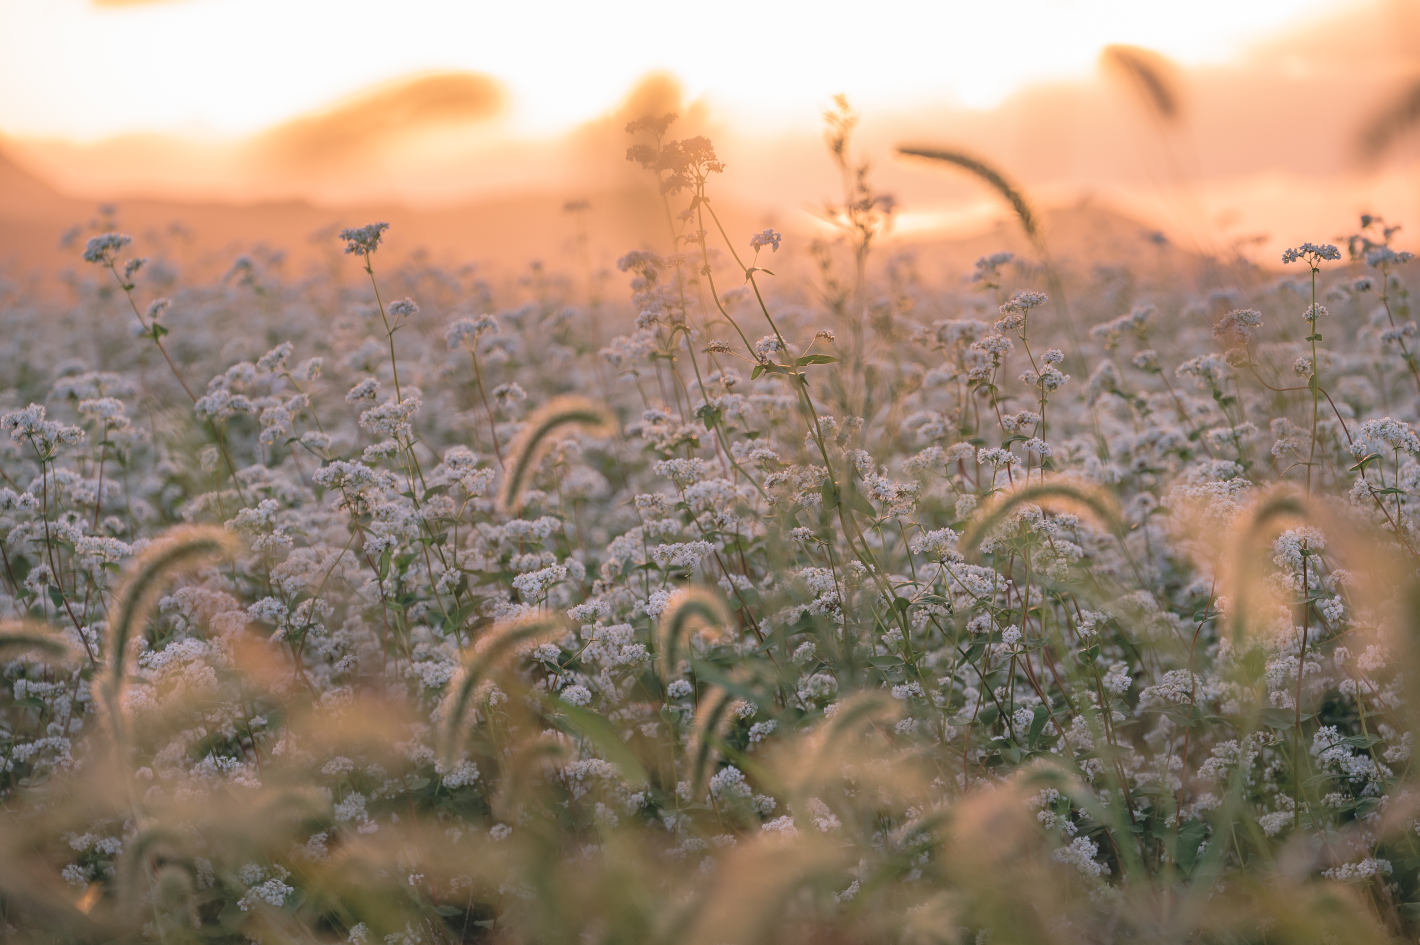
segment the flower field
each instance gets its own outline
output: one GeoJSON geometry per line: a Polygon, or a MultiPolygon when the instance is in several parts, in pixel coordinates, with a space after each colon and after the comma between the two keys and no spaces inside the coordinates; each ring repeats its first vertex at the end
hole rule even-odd
{"type": "Polygon", "coordinates": [[[4,942],[701,943],[1392,942],[1420,935],[1420,803],[1411,756],[1420,710],[1420,376],[1413,296],[1419,275],[1400,228],[1367,216],[1348,234],[1300,234],[1282,260],[1134,273],[1128,251],[1092,267],[1053,260],[1020,193],[970,167],[1011,201],[1038,253],[989,256],[937,286],[886,244],[895,205],[853,160],[846,109],[829,137],[846,182],[825,240],[803,247],[776,231],[730,232],[716,210],[723,167],[706,138],[677,139],[670,118],[632,123],[629,155],[664,202],[663,253],[629,248],[605,281],[566,259],[506,280],[419,259],[387,265],[400,223],[359,221],[326,244],[325,264],[298,273],[269,254],[243,255],[223,278],[196,280],[119,228],[82,234],[64,303],[0,287],[7,347],[0,398],[0,934],[4,942]]]}

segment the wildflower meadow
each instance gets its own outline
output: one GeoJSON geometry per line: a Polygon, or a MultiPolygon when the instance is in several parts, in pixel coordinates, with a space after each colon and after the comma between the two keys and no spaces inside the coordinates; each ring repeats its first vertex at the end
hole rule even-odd
{"type": "Polygon", "coordinates": [[[81,235],[63,300],[0,287],[6,346],[0,413],[0,941],[20,943],[622,943],[640,945],[795,943],[1413,942],[1420,933],[1420,794],[1411,757],[1420,707],[1420,389],[1414,297],[1420,274],[1398,222],[1369,214],[1344,233],[1298,233],[1282,259],[1209,259],[1136,270],[1133,253],[1085,260],[1046,240],[1027,198],[986,163],[924,148],[906,153],[994,190],[1035,249],[934,278],[886,239],[899,206],[877,190],[844,103],[830,114],[829,155],[845,181],[818,241],[723,223],[716,185],[731,173],[705,137],[678,137],[673,115],[632,122],[627,155],[661,203],[663,230],[590,268],[568,257],[507,278],[404,254],[399,221],[348,220],[307,270],[253,252],[213,279],[185,276],[181,259],[115,227],[81,235]]]}

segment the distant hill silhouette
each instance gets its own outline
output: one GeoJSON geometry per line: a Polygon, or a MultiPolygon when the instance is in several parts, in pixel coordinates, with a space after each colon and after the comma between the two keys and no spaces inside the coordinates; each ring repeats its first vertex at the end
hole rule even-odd
{"type": "MultiPolygon", "coordinates": [[[[393,226],[381,254],[389,267],[416,251],[428,250],[431,260],[456,264],[477,263],[489,272],[524,273],[537,260],[549,269],[585,277],[585,266],[611,271],[610,293],[617,292],[616,259],[632,249],[668,250],[665,223],[658,201],[642,188],[618,188],[613,184],[598,192],[520,191],[456,202],[433,208],[412,208],[388,201],[333,206],[295,200],[242,203],[122,197],[113,200],[115,225],[135,237],[135,254],[176,257],[188,279],[210,279],[227,271],[236,258],[258,244],[278,248],[296,265],[339,256],[338,229],[383,220],[393,226]],[[588,205],[578,220],[566,211],[567,201],[576,199],[588,205]],[[579,230],[586,232],[586,256],[573,245],[579,230]],[[182,239],[172,238],[174,224],[182,224],[182,239]]],[[[0,270],[44,281],[66,269],[82,268],[80,239],[63,240],[66,234],[91,235],[98,216],[95,201],[69,197],[8,155],[0,141],[0,270]]],[[[1095,261],[1128,258],[1141,276],[1161,265],[1175,271],[1202,261],[1199,256],[1162,239],[1155,228],[1106,204],[1086,199],[1067,206],[1043,207],[1041,218],[1054,258],[1079,274],[1088,272],[1095,261]]],[[[1036,254],[1004,212],[1000,219],[966,231],[899,234],[881,243],[878,259],[900,250],[912,251],[932,277],[968,276],[978,257],[1007,249],[1028,260],[1036,254]]],[[[791,259],[805,259],[809,240],[829,234],[809,213],[769,216],[753,207],[721,202],[716,205],[729,233],[749,235],[771,225],[785,234],[788,251],[774,267],[788,279],[791,259]]]]}
{"type": "Polygon", "coordinates": [[[64,197],[50,184],[37,174],[18,163],[10,156],[4,139],[0,137],[0,193],[4,193],[4,201],[6,213],[29,208],[44,209],[65,201],[64,197]]]}

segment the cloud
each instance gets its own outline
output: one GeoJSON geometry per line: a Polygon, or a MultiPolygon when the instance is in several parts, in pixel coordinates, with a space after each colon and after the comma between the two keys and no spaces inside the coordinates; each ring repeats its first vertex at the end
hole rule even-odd
{"type": "Polygon", "coordinates": [[[285,122],[260,137],[256,149],[271,162],[291,169],[355,163],[428,131],[464,129],[499,117],[506,110],[507,96],[503,85],[493,77],[471,72],[439,72],[408,78],[358,93],[326,109],[285,122]]]}

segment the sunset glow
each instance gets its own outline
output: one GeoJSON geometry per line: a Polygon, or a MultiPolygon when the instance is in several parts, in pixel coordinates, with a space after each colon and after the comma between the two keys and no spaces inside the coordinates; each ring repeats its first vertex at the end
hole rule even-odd
{"type": "Polygon", "coordinates": [[[532,945],[1070,945],[1090,943],[1416,945],[1420,927],[1420,0],[0,0],[0,945],[532,945]]]}
{"type": "Polygon", "coordinates": [[[1206,0],[1180,7],[1119,0],[1023,0],[994,4],[950,2],[926,5],[896,0],[859,10],[856,5],[728,2],[709,7],[648,2],[593,4],[555,2],[453,4],[422,0],[403,3],[200,0],[97,5],[83,0],[9,2],[0,14],[0,84],[19,93],[0,97],[0,133],[87,139],[152,130],[224,137],[250,134],[383,81],[429,70],[471,70],[494,77],[509,88],[509,131],[527,136],[559,133],[611,107],[641,75],[656,69],[679,75],[691,97],[702,97],[748,129],[813,120],[827,96],[844,91],[867,110],[897,109],[939,100],[985,109],[1031,82],[1089,74],[1101,47],[1120,42],[1151,47],[1185,65],[1225,62],[1267,34],[1336,6],[1319,0],[1206,0]]]}

